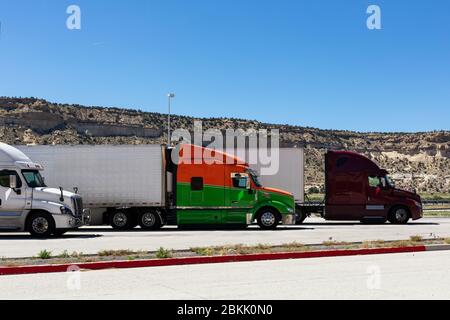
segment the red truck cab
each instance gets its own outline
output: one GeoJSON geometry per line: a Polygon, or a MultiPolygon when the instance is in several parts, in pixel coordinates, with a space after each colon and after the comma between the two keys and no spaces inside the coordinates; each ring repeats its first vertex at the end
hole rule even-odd
{"type": "Polygon", "coordinates": [[[421,197],[414,192],[398,189],[386,170],[382,169],[371,160],[359,154],[346,151],[328,151],[325,163],[326,185],[325,208],[322,216],[327,220],[359,220],[363,222],[376,220],[387,221],[396,224],[406,224],[410,219],[417,220],[423,217],[423,213],[421,197]]]}

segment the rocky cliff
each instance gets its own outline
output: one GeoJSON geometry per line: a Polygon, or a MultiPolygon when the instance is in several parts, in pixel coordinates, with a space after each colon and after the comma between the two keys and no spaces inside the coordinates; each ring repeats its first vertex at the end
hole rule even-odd
{"type": "MultiPolygon", "coordinates": [[[[394,178],[400,186],[414,188],[421,192],[436,193],[450,193],[450,132],[398,133],[361,133],[346,131],[322,130],[313,128],[287,125],[275,125],[249,120],[222,118],[202,119],[204,129],[215,128],[223,130],[228,128],[276,129],[280,130],[282,146],[300,146],[306,148],[306,173],[307,189],[321,189],[323,185],[323,156],[326,149],[343,149],[355,151],[365,154],[392,173],[394,178]]],[[[1,97],[0,102],[0,140],[10,144],[145,144],[166,142],[166,115],[127,109],[92,107],[52,103],[41,99],[29,98],[15,98],[1,97]]],[[[192,130],[194,118],[177,116],[172,116],[172,127],[192,130]]]]}

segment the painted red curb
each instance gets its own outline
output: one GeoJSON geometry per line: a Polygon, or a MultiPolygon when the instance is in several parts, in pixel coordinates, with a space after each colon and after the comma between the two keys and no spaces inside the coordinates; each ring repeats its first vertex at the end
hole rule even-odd
{"type": "Polygon", "coordinates": [[[183,265],[220,263],[257,261],[297,259],[310,258],[331,257],[361,255],[389,254],[398,253],[421,252],[427,251],[426,246],[415,246],[413,247],[385,248],[341,250],[318,251],[306,252],[292,252],[239,255],[200,257],[190,257],[146,260],[124,261],[109,261],[88,263],[72,264],[49,265],[27,266],[0,267],[0,275],[13,275],[43,273],[52,273],[72,271],[74,270],[68,268],[74,268],[84,270],[97,270],[119,268],[134,268],[153,267],[183,265]]]}

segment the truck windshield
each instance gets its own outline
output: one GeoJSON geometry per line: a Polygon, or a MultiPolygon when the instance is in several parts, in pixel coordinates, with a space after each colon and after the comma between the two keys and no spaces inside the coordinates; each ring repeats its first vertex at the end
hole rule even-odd
{"type": "Polygon", "coordinates": [[[389,186],[392,188],[395,188],[395,183],[391,177],[387,175],[386,174],[385,178],[388,185],[389,186]]]}
{"type": "Polygon", "coordinates": [[[38,170],[22,170],[22,173],[29,187],[33,188],[42,187],[46,187],[45,183],[44,183],[43,179],[38,170]]]}
{"type": "Polygon", "coordinates": [[[251,176],[253,181],[258,188],[261,188],[262,186],[261,182],[260,182],[258,174],[256,173],[257,172],[251,169],[247,169],[247,173],[251,176]]]}

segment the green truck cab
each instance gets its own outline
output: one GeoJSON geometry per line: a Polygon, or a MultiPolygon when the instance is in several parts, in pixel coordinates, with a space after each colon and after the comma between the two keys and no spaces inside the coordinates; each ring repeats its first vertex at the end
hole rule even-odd
{"type": "Polygon", "coordinates": [[[255,171],[246,163],[239,158],[220,152],[192,145],[183,145],[179,152],[180,157],[173,171],[174,181],[176,185],[174,197],[176,205],[176,224],[180,226],[187,225],[248,225],[256,221],[262,229],[274,229],[281,223],[286,225],[295,224],[295,204],[293,195],[285,191],[262,186],[255,171]]]}

